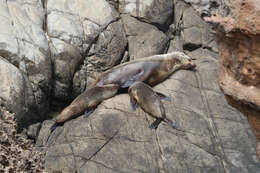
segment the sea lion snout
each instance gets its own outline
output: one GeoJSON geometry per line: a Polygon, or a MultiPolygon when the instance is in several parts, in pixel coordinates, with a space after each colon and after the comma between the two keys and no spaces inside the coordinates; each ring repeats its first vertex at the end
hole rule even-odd
{"type": "Polygon", "coordinates": [[[196,64],[194,62],[193,63],[191,58],[190,58],[188,59],[184,59],[182,62],[184,66],[184,69],[188,69],[193,70],[196,68],[196,64]]]}
{"type": "Polygon", "coordinates": [[[173,57],[177,58],[180,62],[181,66],[182,64],[182,69],[191,69],[191,70],[195,68],[196,66],[196,64],[192,61],[195,60],[194,58],[190,57],[184,53],[182,52],[175,52],[171,54],[173,55],[173,57]]]}

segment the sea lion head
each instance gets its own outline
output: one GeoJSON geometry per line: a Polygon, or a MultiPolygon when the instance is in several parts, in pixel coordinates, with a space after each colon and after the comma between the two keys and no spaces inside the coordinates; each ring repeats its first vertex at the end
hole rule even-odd
{"type": "Polygon", "coordinates": [[[197,66],[191,61],[195,59],[188,56],[182,52],[174,52],[169,54],[168,54],[165,62],[164,63],[167,70],[170,71],[174,70],[175,72],[175,69],[193,69],[197,66]]]}
{"type": "Polygon", "coordinates": [[[132,101],[136,101],[139,102],[141,97],[145,97],[147,98],[151,96],[151,91],[153,92],[149,85],[146,84],[140,81],[137,81],[133,83],[128,89],[128,93],[130,97],[130,98],[132,101]]]}
{"type": "Polygon", "coordinates": [[[138,94],[137,91],[139,87],[140,89],[143,85],[143,82],[138,81],[134,82],[128,89],[128,92],[131,98],[136,99],[138,98],[138,94]]]}

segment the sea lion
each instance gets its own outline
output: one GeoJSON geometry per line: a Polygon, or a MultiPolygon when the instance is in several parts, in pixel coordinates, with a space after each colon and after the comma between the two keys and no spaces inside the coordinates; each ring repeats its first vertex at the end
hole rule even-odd
{"type": "Polygon", "coordinates": [[[171,120],[167,118],[165,113],[165,109],[162,102],[161,103],[161,99],[166,99],[170,102],[170,99],[162,93],[156,92],[149,86],[146,84],[142,82],[136,82],[130,86],[128,90],[129,95],[132,108],[135,110],[136,107],[139,106],[149,115],[157,119],[149,126],[149,127],[153,129],[156,129],[161,122],[163,121],[165,122],[172,127],[176,129],[177,129],[177,125],[171,120]]]}
{"type": "Polygon", "coordinates": [[[141,81],[146,83],[151,86],[155,85],[166,79],[170,75],[174,72],[181,69],[192,69],[197,66],[192,62],[190,57],[181,52],[174,52],[168,54],[156,55],[149,57],[139,59],[122,64],[114,67],[103,73],[91,86],[102,86],[108,84],[116,84],[123,88],[127,88],[136,81],[141,81]]]}
{"type": "Polygon", "coordinates": [[[82,114],[85,111],[84,117],[88,117],[93,111],[98,104],[104,100],[110,98],[116,94],[118,90],[119,86],[115,84],[107,84],[109,85],[101,86],[97,86],[90,88],[86,90],[73,100],[73,101],[70,105],[63,109],[61,113],[56,117],[53,119],[55,123],[50,129],[52,132],[56,127],[57,125],[73,118],[77,116],[82,114]]]}

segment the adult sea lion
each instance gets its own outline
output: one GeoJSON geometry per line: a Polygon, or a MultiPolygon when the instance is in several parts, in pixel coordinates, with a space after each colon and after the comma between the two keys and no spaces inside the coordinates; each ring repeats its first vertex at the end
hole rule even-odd
{"type": "Polygon", "coordinates": [[[150,128],[155,129],[157,128],[159,124],[163,121],[165,122],[172,127],[178,130],[177,127],[176,123],[166,117],[165,110],[165,109],[162,102],[161,103],[161,99],[165,99],[170,100],[168,97],[161,93],[157,92],[154,91],[151,87],[146,84],[142,82],[136,82],[130,86],[128,90],[128,91],[130,98],[131,105],[134,110],[138,105],[148,114],[156,119],[150,126],[150,128]]]}
{"type": "Polygon", "coordinates": [[[108,84],[118,84],[122,88],[127,88],[136,81],[142,81],[146,83],[151,86],[155,85],[166,79],[170,75],[174,72],[181,69],[192,69],[197,66],[192,62],[190,57],[181,52],[175,52],[167,54],[156,55],[149,57],[139,59],[122,64],[114,67],[103,73],[91,86],[102,86],[108,84]]]}
{"type": "Polygon", "coordinates": [[[109,85],[101,86],[96,86],[88,89],[75,98],[71,104],[65,108],[63,110],[58,116],[53,119],[55,123],[49,130],[53,131],[59,123],[62,123],[75,117],[82,114],[84,112],[85,112],[84,116],[86,117],[91,113],[92,113],[95,108],[100,102],[113,96],[117,93],[119,86],[115,84],[107,84],[109,85]]]}

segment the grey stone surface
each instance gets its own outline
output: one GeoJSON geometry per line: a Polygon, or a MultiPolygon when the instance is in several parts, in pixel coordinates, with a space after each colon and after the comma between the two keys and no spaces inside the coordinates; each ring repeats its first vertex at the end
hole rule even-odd
{"type": "MultiPolygon", "coordinates": [[[[51,85],[50,87],[51,77],[51,63],[49,55],[49,49],[47,39],[43,30],[44,18],[44,13],[43,8],[41,1],[33,0],[29,1],[23,0],[21,1],[0,1],[0,55],[18,68],[27,78],[28,85],[32,88],[34,100],[34,105],[35,109],[39,111],[37,115],[39,120],[40,118],[46,112],[48,105],[47,101],[50,93],[51,85]]],[[[24,105],[17,105],[16,106],[24,107],[24,105]]]]}
{"type": "Polygon", "coordinates": [[[37,123],[30,125],[28,128],[27,132],[27,136],[32,139],[35,139],[36,140],[39,133],[41,127],[41,123],[37,123]]]}
{"type": "Polygon", "coordinates": [[[184,132],[177,131],[164,123],[160,124],[157,130],[153,130],[148,127],[154,119],[149,116],[139,108],[135,112],[131,109],[128,94],[121,94],[102,102],[91,116],[86,119],[81,116],[77,118],[67,122],[63,126],[59,126],[50,136],[49,128],[53,122],[46,122],[40,133],[38,146],[46,147],[46,167],[49,172],[62,171],[93,172],[197,172],[246,172],[250,173],[257,172],[260,168],[260,164],[256,154],[256,140],[251,131],[246,117],[230,106],[227,103],[218,86],[217,79],[217,60],[209,56],[197,59],[197,69],[195,72],[182,70],[177,72],[164,82],[154,87],[155,90],[164,93],[172,99],[172,102],[163,101],[166,111],[167,117],[175,121],[184,132]]]}
{"type": "Polygon", "coordinates": [[[34,114],[34,116],[30,113],[32,113],[33,104],[35,104],[35,98],[34,98],[32,89],[26,76],[24,76],[22,72],[16,67],[0,56],[0,104],[5,107],[10,111],[14,113],[19,126],[24,126],[29,123],[34,121],[37,119],[37,115],[34,114]]]}
{"type": "Polygon", "coordinates": [[[145,57],[157,54],[161,54],[165,52],[167,48],[169,42],[169,38],[161,31],[156,28],[155,26],[145,23],[141,22],[138,20],[128,15],[122,15],[121,14],[124,25],[128,41],[128,47],[130,59],[131,60],[143,57],[145,57]]]}
{"type": "Polygon", "coordinates": [[[134,17],[138,18],[145,21],[149,23],[155,23],[163,26],[164,25],[169,25],[172,20],[173,14],[173,1],[165,0],[144,0],[146,1],[138,0],[135,1],[131,0],[119,0],[119,9],[120,13],[129,14],[134,17]]]}
{"type": "MultiPolygon", "coordinates": [[[[186,50],[192,51],[198,48],[202,47],[207,48],[215,52],[217,52],[217,47],[214,34],[215,33],[207,23],[201,19],[200,14],[194,9],[183,1],[177,1],[175,2],[174,11],[174,18],[175,24],[172,29],[176,36],[179,36],[179,41],[183,45],[183,49],[186,50]]],[[[174,48],[173,44],[179,44],[174,42],[176,40],[173,40],[170,46],[170,51],[177,49],[175,48],[174,48]]]]}
{"type": "Polygon", "coordinates": [[[176,51],[183,51],[183,45],[182,40],[180,36],[176,35],[171,41],[170,39],[170,44],[168,49],[168,53],[176,51]]]}

